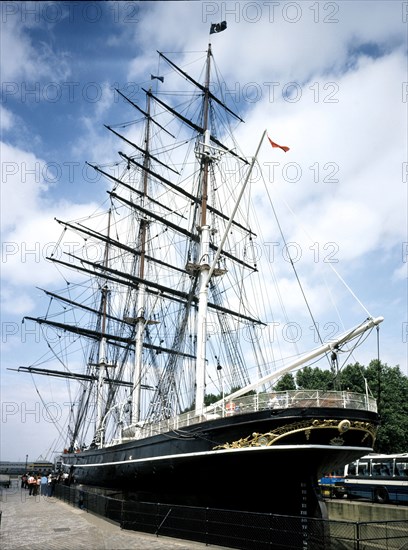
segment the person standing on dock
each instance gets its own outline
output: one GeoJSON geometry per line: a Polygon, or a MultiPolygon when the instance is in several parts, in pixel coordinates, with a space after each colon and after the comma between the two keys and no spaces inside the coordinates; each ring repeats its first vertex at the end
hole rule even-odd
{"type": "Polygon", "coordinates": [[[27,474],[23,474],[21,477],[21,488],[23,489],[27,488],[27,474]]]}
{"type": "Polygon", "coordinates": [[[40,492],[41,496],[48,496],[49,492],[48,491],[48,478],[44,472],[40,479],[40,492]]]}
{"type": "Polygon", "coordinates": [[[33,491],[32,495],[35,496],[37,496],[39,492],[40,487],[41,477],[40,475],[36,475],[38,476],[34,476],[33,491]]]}
{"type": "Polygon", "coordinates": [[[28,482],[29,496],[32,496],[35,484],[36,484],[36,481],[33,475],[31,473],[28,478],[28,482]]]}

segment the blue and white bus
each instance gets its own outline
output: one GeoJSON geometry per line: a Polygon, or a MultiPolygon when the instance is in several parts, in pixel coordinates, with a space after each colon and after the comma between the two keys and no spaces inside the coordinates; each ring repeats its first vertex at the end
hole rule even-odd
{"type": "Polygon", "coordinates": [[[377,503],[389,503],[408,504],[408,453],[390,455],[372,454],[365,456],[350,464],[346,465],[344,473],[344,486],[345,492],[348,498],[365,498],[377,503]]]}

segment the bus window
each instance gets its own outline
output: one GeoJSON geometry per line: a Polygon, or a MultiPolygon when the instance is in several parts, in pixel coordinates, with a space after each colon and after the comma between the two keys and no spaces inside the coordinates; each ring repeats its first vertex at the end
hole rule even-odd
{"type": "Polygon", "coordinates": [[[393,475],[392,474],[392,466],[393,468],[392,460],[383,461],[373,459],[372,462],[372,475],[375,476],[379,476],[384,477],[393,475]]]}
{"type": "Polygon", "coordinates": [[[348,465],[348,475],[356,476],[356,462],[354,462],[348,465]]]}
{"type": "Polygon", "coordinates": [[[390,462],[383,462],[381,465],[381,475],[384,476],[390,476],[392,472],[393,466],[392,461],[388,461],[390,462]]]}
{"type": "Polygon", "coordinates": [[[372,476],[378,477],[379,475],[380,477],[380,464],[376,462],[373,461],[372,464],[372,476]]]}
{"type": "Polygon", "coordinates": [[[404,461],[400,461],[396,460],[395,463],[395,471],[394,475],[396,476],[403,477],[408,477],[408,463],[404,461]]]}
{"type": "Polygon", "coordinates": [[[370,475],[369,468],[369,463],[365,461],[359,461],[358,466],[358,475],[361,476],[368,476],[370,475]]]}

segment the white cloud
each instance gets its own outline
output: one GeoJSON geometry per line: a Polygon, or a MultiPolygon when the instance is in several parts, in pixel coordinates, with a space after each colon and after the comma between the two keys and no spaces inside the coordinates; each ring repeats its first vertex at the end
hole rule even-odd
{"type": "Polygon", "coordinates": [[[292,147],[287,155],[278,150],[271,150],[268,143],[262,150],[261,164],[270,168],[269,177],[272,195],[277,191],[299,217],[291,222],[285,219],[289,239],[304,243],[305,237],[297,226],[302,226],[313,241],[338,243],[344,260],[356,258],[378,247],[390,247],[395,245],[395,240],[403,238],[405,211],[402,207],[405,191],[401,183],[401,170],[406,144],[406,107],[400,100],[400,83],[404,76],[404,55],[400,50],[378,60],[363,59],[354,69],[337,80],[337,103],[313,102],[306,98],[295,103],[281,101],[273,106],[274,113],[268,116],[271,106],[265,101],[256,106],[250,122],[241,133],[248,143],[256,128],[269,127],[274,140],[292,147]],[[271,162],[277,162],[272,176],[271,162]]]}
{"type": "Polygon", "coordinates": [[[0,106],[0,131],[3,132],[9,130],[12,126],[14,121],[14,117],[12,112],[1,105],[0,106]]]}
{"type": "Polygon", "coordinates": [[[85,217],[96,208],[95,204],[88,203],[84,204],[77,204],[61,201],[43,208],[32,209],[30,216],[20,222],[14,230],[9,232],[3,242],[3,258],[2,277],[8,280],[12,285],[21,286],[46,285],[62,278],[52,264],[45,260],[52,255],[64,260],[64,253],[74,251],[84,244],[79,237],[67,243],[59,243],[63,228],[54,220],[54,216],[59,219],[73,219],[85,217]]]}
{"type": "Polygon", "coordinates": [[[17,226],[19,223],[28,218],[40,207],[40,197],[41,193],[47,190],[49,186],[44,181],[44,168],[46,164],[44,160],[37,158],[34,154],[29,151],[24,151],[7,143],[1,142],[2,170],[2,192],[3,198],[1,206],[2,210],[1,221],[2,230],[10,229],[17,226]]]}
{"type": "Polygon", "coordinates": [[[2,76],[3,86],[18,83],[26,84],[26,81],[37,81],[48,77],[53,82],[67,78],[70,73],[66,53],[53,51],[47,41],[38,41],[34,43],[27,31],[28,28],[36,27],[40,29],[42,24],[40,18],[38,23],[28,20],[21,11],[23,7],[16,2],[17,13],[2,17],[1,30],[1,46],[3,51],[9,55],[2,55],[2,76]]]}
{"type": "Polygon", "coordinates": [[[3,286],[1,296],[2,310],[3,314],[23,315],[32,310],[34,306],[34,302],[29,294],[21,291],[21,288],[17,289],[3,286]]]}
{"type": "Polygon", "coordinates": [[[407,243],[403,243],[403,247],[404,249],[402,253],[402,265],[394,270],[393,274],[393,278],[397,280],[408,280],[408,272],[407,253],[404,245],[408,244],[407,243]]]}
{"type": "Polygon", "coordinates": [[[132,65],[136,69],[139,62],[138,74],[147,74],[143,70],[152,68],[151,28],[155,28],[156,49],[174,52],[173,56],[182,51],[205,51],[205,35],[209,32],[210,24],[225,19],[228,25],[227,30],[209,37],[216,55],[217,61],[230,85],[237,81],[241,83],[286,82],[294,80],[301,83],[315,76],[329,73],[336,74],[343,70],[349,61],[349,50],[368,43],[377,43],[384,49],[403,43],[405,39],[405,30],[401,18],[401,5],[397,2],[346,2],[324,5],[306,2],[289,4],[224,2],[184,3],[178,7],[174,2],[149,4],[149,9],[143,12],[143,24],[135,29],[134,39],[145,51],[145,57],[139,57],[132,65]]]}
{"type": "MultiPolygon", "coordinates": [[[[77,204],[64,200],[52,200],[48,197],[51,187],[44,180],[46,162],[31,153],[3,143],[2,147],[3,169],[2,202],[1,206],[2,210],[1,220],[2,224],[2,308],[4,313],[16,315],[27,313],[35,307],[34,295],[28,292],[37,286],[51,285],[61,281],[61,276],[55,267],[45,259],[53,254],[62,259],[64,252],[71,252],[75,247],[79,247],[82,243],[78,236],[77,242],[58,244],[62,230],[61,226],[54,221],[54,217],[61,219],[73,219],[85,217],[97,207],[93,203],[77,204]]],[[[73,274],[72,281],[78,276],[73,274]]]]}

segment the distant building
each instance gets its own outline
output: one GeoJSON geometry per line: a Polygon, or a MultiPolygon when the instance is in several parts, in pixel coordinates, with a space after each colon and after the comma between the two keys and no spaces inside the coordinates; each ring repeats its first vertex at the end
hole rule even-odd
{"type": "Polygon", "coordinates": [[[37,472],[50,471],[54,470],[54,464],[50,462],[45,461],[29,462],[18,462],[0,461],[0,474],[17,475],[21,475],[27,472],[37,472]]]}

